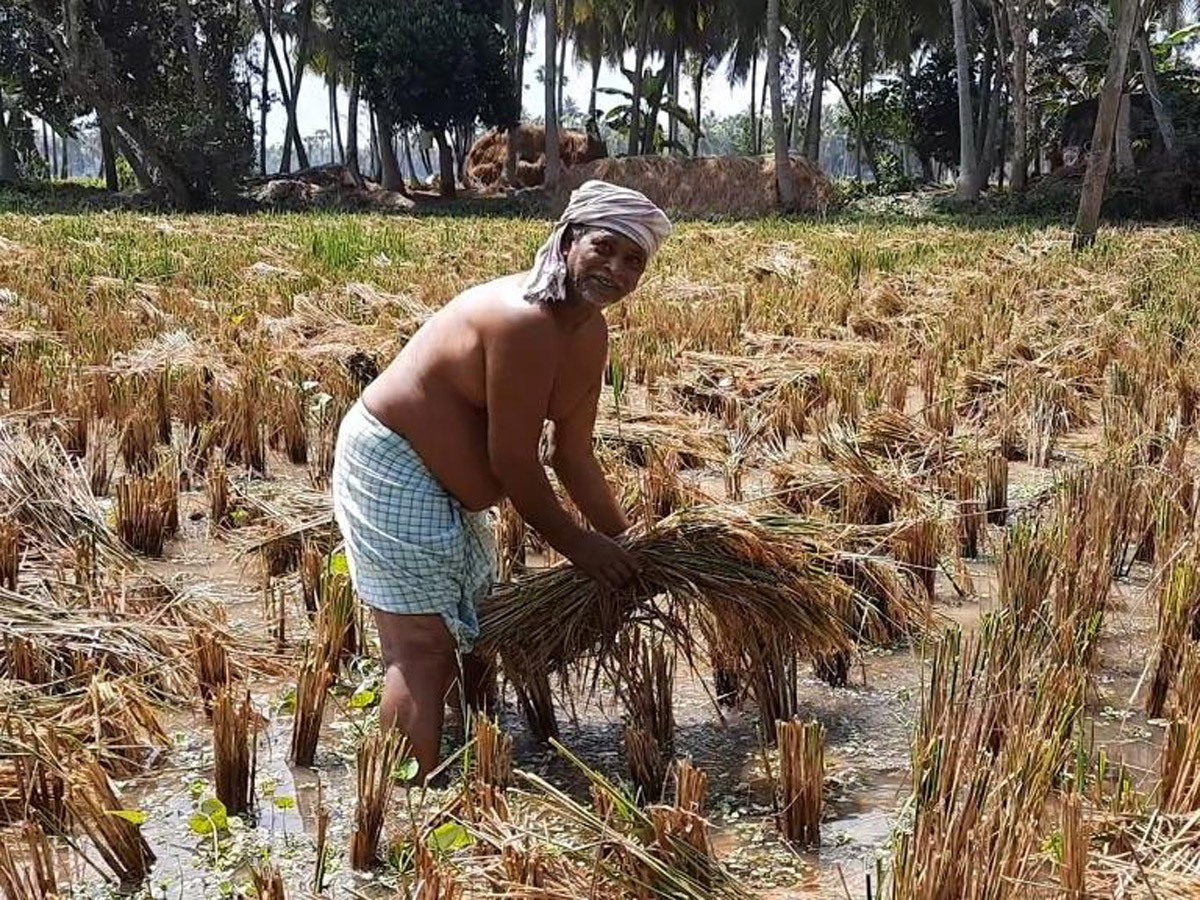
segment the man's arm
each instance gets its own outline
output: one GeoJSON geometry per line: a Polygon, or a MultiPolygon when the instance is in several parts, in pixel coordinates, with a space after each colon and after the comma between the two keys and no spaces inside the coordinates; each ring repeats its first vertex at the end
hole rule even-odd
{"type": "Polygon", "coordinates": [[[636,568],[627,553],[604,536],[580,528],[560,505],[537,453],[557,365],[561,341],[554,324],[519,316],[504,320],[487,342],[485,352],[488,423],[488,449],[491,468],[519,514],[555,548],[596,579],[613,587],[632,578],[636,568]]]}
{"type": "Polygon", "coordinates": [[[629,526],[628,520],[617,502],[593,451],[593,433],[601,387],[599,383],[565,418],[555,422],[553,467],[563,485],[579,509],[598,531],[614,537],[624,532],[629,526]]]}

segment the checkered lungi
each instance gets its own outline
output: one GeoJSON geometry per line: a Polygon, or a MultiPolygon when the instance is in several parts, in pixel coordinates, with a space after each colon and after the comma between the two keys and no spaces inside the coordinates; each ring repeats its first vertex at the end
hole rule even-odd
{"type": "Polygon", "coordinates": [[[342,533],[352,581],[360,599],[370,607],[396,614],[440,614],[464,654],[470,650],[479,633],[476,601],[493,582],[495,554],[490,512],[471,513],[436,480],[407,439],[380,423],[359,400],[347,414],[339,429],[333,472],[333,502],[336,521],[342,533]]]}

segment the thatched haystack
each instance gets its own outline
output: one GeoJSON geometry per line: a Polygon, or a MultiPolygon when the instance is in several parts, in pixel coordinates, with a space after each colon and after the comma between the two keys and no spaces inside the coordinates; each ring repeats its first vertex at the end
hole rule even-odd
{"type": "MultiPolygon", "coordinates": [[[[566,169],[562,181],[564,195],[592,178],[638,190],[670,213],[692,216],[747,217],[765,216],[778,212],[773,159],[768,157],[712,157],[690,158],[666,156],[638,156],[600,160],[566,169]]],[[[834,187],[817,166],[802,158],[792,157],[791,162],[796,181],[799,212],[823,213],[834,200],[834,187]]]]}
{"type": "MultiPolygon", "coordinates": [[[[466,172],[468,181],[485,189],[498,185],[503,179],[511,134],[516,142],[517,158],[517,179],[520,187],[537,187],[544,179],[545,129],[539,125],[523,125],[515,129],[503,130],[496,128],[490,130],[477,140],[468,153],[466,172]]],[[[568,168],[608,157],[607,146],[597,132],[559,130],[560,157],[564,166],[568,168]]]]}

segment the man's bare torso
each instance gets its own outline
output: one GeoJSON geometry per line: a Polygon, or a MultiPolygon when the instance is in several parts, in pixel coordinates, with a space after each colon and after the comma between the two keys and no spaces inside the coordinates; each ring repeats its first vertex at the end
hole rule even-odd
{"type": "Polygon", "coordinates": [[[574,330],[544,328],[553,315],[551,308],[528,303],[521,294],[524,273],[469,288],[432,316],[409,341],[398,356],[364,392],[363,401],[369,411],[384,424],[407,438],[435,477],[468,509],[481,510],[497,503],[503,492],[489,460],[486,367],[488,347],[498,328],[516,321],[547,335],[545,352],[559,357],[546,416],[553,421],[569,415],[593,390],[600,379],[607,352],[607,330],[604,318],[598,314],[574,330]]]}

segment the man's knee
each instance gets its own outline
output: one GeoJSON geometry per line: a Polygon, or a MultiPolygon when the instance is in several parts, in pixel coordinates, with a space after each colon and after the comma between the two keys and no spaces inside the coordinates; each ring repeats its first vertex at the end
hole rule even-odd
{"type": "Polygon", "coordinates": [[[381,650],[385,667],[423,662],[440,664],[453,663],[456,656],[455,642],[441,617],[437,615],[403,615],[376,611],[376,620],[380,638],[381,650]]]}

